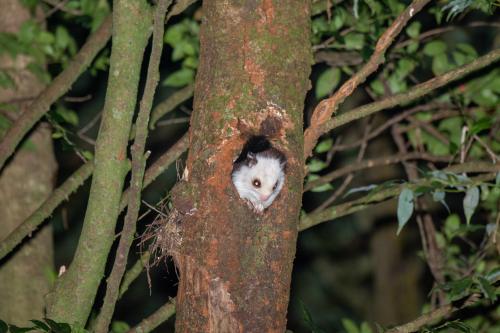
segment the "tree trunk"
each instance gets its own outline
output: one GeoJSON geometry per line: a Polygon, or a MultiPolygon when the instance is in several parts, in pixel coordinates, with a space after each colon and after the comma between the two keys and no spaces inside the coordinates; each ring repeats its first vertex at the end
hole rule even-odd
{"type": "Polygon", "coordinates": [[[180,276],[177,304],[176,332],[285,332],[286,316],[292,267],[295,251],[298,221],[301,204],[303,173],[303,101],[309,86],[308,78],[312,61],[310,50],[310,10],[308,1],[260,0],[232,1],[204,1],[203,10],[204,17],[200,39],[201,46],[200,65],[196,80],[194,113],[191,121],[190,148],[184,179],[174,190],[173,201],[176,208],[185,215],[182,221],[182,246],[174,256],[178,265],[180,276]],[[272,205],[262,214],[254,213],[239,197],[231,181],[233,162],[239,155],[245,142],[252,135],[264,135],[287,156],[286,180],[283,189],[272,205]]]}
{"type": "MultiPolygon", "coordinates": [[[[31,214],[50,194],[53,188],[57,167],[52,146],[51,129],[43,123],[34,130],[0,174],[0,242],[31,214]]],[[[36,232],[32,238],[26,241],[0,264],[0,318],[16,325],[26,325],[30,319],[41,319],[44,315],[44,297],[50,289],[49,273],[53,270],[53,244],[52,229],[50,225],[46,225],[36,232]]],[[[8,103],[13,100],[21,101],[28,98],[28,101],[17,104],[21,112],[29,105],[29,99],[35,96],[43,90],[43,84],[25,68],[31,60],[27,56],[18,55],[15,60],[5,55],[0,60],[1,66],[16,69],[11,73],[17,88],[0,90],[0,103],[8,103]]],[[[0,31],[5,32],[17,33],[23,22],[31,18],[30,11],[17,0],[4,0],[0,6],[0,31]]],[[[8,114],[16,117],[13,113],[8,114]]]]}

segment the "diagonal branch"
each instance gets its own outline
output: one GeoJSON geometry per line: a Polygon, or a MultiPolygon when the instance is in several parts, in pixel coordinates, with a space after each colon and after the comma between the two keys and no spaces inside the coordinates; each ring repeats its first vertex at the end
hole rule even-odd
{"type": "Polygon", "coordinates": [[[488,66],[500,60],[500,49],[496,49],[475,60],[470,63],[450,71],[411,88],[408,92],[395,95],[386,98],[382,100],[365,105],[339,115],[325,123],[321,130],[321,134],[372,114],[401,104],[406,104],[415,100],[427,94],[452,82],[460,79],[473,72],[488,66]]]}
{"type": "Polygon", "coordinates": [[[358,86],[366,80],[366,78],[378,69],[379,65],[385,61],[385,54],[387,50],[411,18],[423,8],[431,0],[414,0],[396,19],[386,31],[382,34],[377,43],[374,52],[367,63],[353,76],[339,88],[337,92],[331,97],[320,102],[312,114],[310,127],[306,129],[304,136],[304,156],[308,158],[319,137],[324,133],[323,126],[330,118],[344,100],[353,93],[358,86]]]}
{"type": "MultiPolygon", "coordinates": [[[[330,207],[322,211],[305,215],[301,217],[298,230],[302,231],[309,228],[324,222],[339,218],[370,207],[383,201],[396,197],[405,187],[416,188],[430,183],[425,180],[419,182],[411,184],[406,184],[381,190],[375,193],[370,193],[358,199],[330,207]]],[[[469,162],[470,163],[457,164],[444,169],[446,171],[458,173],[465,172],[488,172],[485,174],[470,179],[473,181],[488,181],[494,179],[496,174],[492,172],[500,172],[500,165],[487,163],[469,162]]]]}
{"type": "Polygon", "coordinates": [[[451,158],[450,156],[436,156],[425,153],[415,152],[404,154],[403,153],[374,159],[369,159],[350,164],[345,167],[335,170],[317,179],[307,183],[304,188],[304,192],[308,191],[314,188],[330,182],[333,180],[346,175],[350,173],[355,172],[369,168],[388,165],[403,162],[409,160],[425,160],[435,162],[450,162],[451,158]]]}
{"type": "Polygon", "coordinates": [[[478,294],[472,294],[464,299],[461,304],[455,305],[454,303],[450,303],[424,314],[423,315],[408,323],[390,329],[385,333],[407,333],[419,331],[423,327],[436,321],[449,316],[455,312],[462,309],[470,306],[475,305],[482,300],[481,296],[478,294]]]}
{"type": "Polygon", "coordinates": [[[85,181],[91,174],[93,170],[93,163],[87,163],[81,167],[59,187],[53,191],[50,197],[28,218],[8,235],[6,238],[0,241],[0,260],[17,246],[25,237],[33,232],[53,211],[61,202],[67,199],[69,195],[85,182],[85,181]]]}
{"type": "Polygon", "coordinates": [[[162,323],[170,318],[175,312],[175,298],[171,299],[157,310],[151,315],[142,321],[136,326],[130,329],[127,333],[137,333],[150,332],[162,323]]]}
{"type": "Polygon", "coordinates": [[[54,79],[48,87],[32,102],[28,108],[16,121],[9,129],[0,143],[0,170],[6,161],[26,134],[33,126],[49,109],[52,104],[65,93],[69,90],[71,86],[79,76],[89,65],[98,52],[105,46],[111,35],[112,15],[109,15],[103,22],[99,29],[93,34],[76,55],[66,69],[54,79]]]}

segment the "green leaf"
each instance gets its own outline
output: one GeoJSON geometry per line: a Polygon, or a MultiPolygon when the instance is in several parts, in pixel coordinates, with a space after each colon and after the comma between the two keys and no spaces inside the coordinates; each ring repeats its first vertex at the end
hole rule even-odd
{"type": "Polygon", "coordinates": [[[403,79],[413,72],[417,65],[415,61],[411,59],[407,58],[403,58],[398,61],[398,65],[397,68],[396,73],[399,79],[403,79]]]}
{"type": "MultiPolygon", "coordinates": [[[[310,191],[313,192],[323,192],[328,191],[333,189],[333,186],[329,183],[312,188],[310,191]]],[[[307,182],[306,183],[321,178],[317,175],[315,174],[309,174],[307,178],[307,182]]]]}
{"type": "Polygon", "coordinates": [[[359,333],[373,333],[372,329],[371,328],[367,322],[363,322],[361,325],[361,332],[359,333]]]}
{"type": "Polygon", "coordinates": [[[372,15],[380,14],[381,13],[383,9],[382,4],[377,1],[373,0],[365,0],[365,2],[368,6],[370,9],[372,15]]]}
{"type": "Polygon", "coordinates": [[[370,84],[370,86],[376,94],[381,95],[383,95],[385,92],[384,86],[382,82],[381,81],[377,79],[378,80],[373,80],[370,84]]]}
{"type": "Polygon", "coordinates": [[[171,25],[173,26],[169,27],[165,33],[164,38],[165,43],[169,44],[173,47],[182,40],[185,32],[186,32],[186,28],[183,24],[179,23],[180,24],[171,25]]]}
{"type": "Polygon", "coordinates": [[[328,138],[328,139],[323,140],[316,146],[315,151],[317,153],[324,153],[329,151],[333,145],[333,140],[332,138],[328,138]]]}
{"type": "Polygon", "coordinates": [[[172,55],[172,60],[175,61],[179,60],[187,56],[193,56],[197,54],[195,45],[186,40],[183,40],[181,41],[175,45],[172,55]]]}
{"type": "Polygon", "coordinates": [[[130,327],[126,322],[122,321],[113,321],[111,325],[111,332],[114,333],[124,333],[129,331],[130,329],[130,327]]]}
{"type": "Polygon", "coordinates": [[[328,166],[329,165],[325,162],[319,159],[315,158],[312,158],[307,164],[310,173],[311,172],[317,172],[322,170],[328,166]]]}
{"type": "Polygon", "coordinates": [[[46,332],[48,332],[50,331],[50,327],[46,325],[46,324],[41,321],[37,320],[30,320],[34,325],[35,323],[36,328],[37,328],[46,332]]]}
{"type": "Polygon", "coordinates": [[[460,229],[460,219],[458,215],[454,214],[448,216],[445,222],[444,231],[448,240],[451,240],[459,229],[460,229]]]}
{"type": "Polygon", "coordinates": [[[59,131],[60,132],[53,132],[52,134],[52,138],[54,139],[58,139],[63,137],[64,135],[63,133],[59,131]]]}
{"type": "Polygon", "coordinates": [[[399,234],[408,221],[412,215],[414,207],[414,194],[412,190],[408,188],[404,188],[399,196],[398,203],[397,213],[398,221],[398,227],[397,234],[399,234]]]}
{"type": "Polygon", "coordinates": [[[53,34],[49,32],[45,31],[40,31],[40,32],[37,37],[36,42],[43,44],[54,44],[55,42],[55,38],[53,34]]]}
{"type": "Polygon", "coordinates": [[[355,33],[348,33],[344,38],[345,44],[347,49],[350,50],[361,50],[364,44],[364,36],[363,34],[355,33]]]}
{"type": "Polygon", "coordinates": [[[434,57],[435,56],[444,54],[447,48],[446,44],[442,41],[436,40],[437,41],[432,41],[428,43],[425,45],[423,50],[424,54],[430,56],[434,57]]]}
{"type": "Polygon", "coordinates": [[[472,45],[464,43],[458,43],[455,47],[464,53],[474,58],[478,57],[477,51],[475,49],[472,45]]]}
{"type": "Polygon", "coordinates": [[[69,324],[65,323],[59,323],[47,318],[45,318],[46,323],[49,325],[52,331],[51,333],[71,333],[71,328],[69,324]]]}
{"type": "Polygon", "coordinates": [[[193,69],[187,68],[183,68],[168,76],[162,83],[162,85],[172,87],[181,87],[193,82],[194,80],[195,73],[193,69]]]}
{"type": "Polygon", "coordinates": [[[198,59],[195,57],[189,56],[191,57],[187,57],[183,60],[182,65],[183,67],[195,69],[197,68],[199,63],[198,64],[198,59]]]}
{"type": "Polygon", "coordinates": [[[333,29],[333,31],[337,31],[341,28],[342,28],[346,21],[347,15],[346,11],[341,7],[338,7],[339,9],[335,11],[332,19],[331,26],[333,29]]]}
{"type": "Polygon", "coordinates": [[[445,199],[445,194],[446,196],[445,191],[437,189],[439,190],[435,190],[432,194],[433,200],[440,203],[450,212],[450,210],[444,199],[445,199]]]}
{"type": "Polygon", "coordinates": [[[316,85],[315,94],[317,99],[321,99],[329,94],[336,88],[340,81],[341,73],[340,68],[329,68],[320,74],[317,81],[316,85]]]}
{"type": "Polygon", "coordinates": [[[58,117],[59,117],[65,122],[74,126],[78,126],[79,119],[77,113],[74,111],[61,106],[58,106],[55,111],[58,117]]]}
{"type": "Polygon", "coordinates": [[[486,278],[489,282],[493,284],[494,283],[498,280],[500,280],[500,267],[497,267],[493,269],[486,275],[486,278]]]}
{"type": "Polygon", "coordinates": [[[466,192],[466,194],[463,200],[464,213],[465,213],[467,224],[469,224],[472,216],[479,202],[480,192],[478,187],[476,186],[472,186],[474,187],[469,187],[466,192]]]}
{"type": "Polygon", "coordinates": [[[418,50],[419,46],[420,45],[418,41],[411,41],[406,48],[406,51],[410,54],[414,53],[418,50]]]}
{"type": "Polygon", "coordinates": [[[434,57],[432,61],[432,70],[435,75],[439,75],[444,73],[450,69],[451,67],[447,55],[443,53],[444,54],[439,54],[435,56],[434,57]]]}
{"type": "Polygon", "coordinates": [[[81,152],[82,156],[88,161],[93,159],[93,157],[94,157],[92,152],[85,150],[81,152]]]}
{"type": "Polygon", "coordinates": [[[490,282],[485,278],[480,276],[476,278],[478,279],[477,280],[480,288],[485,297],[491,301],[492,302],[496,302],[497,298],[496,292],[495,291],[495,287],[490,284],[490,282]]]}
{"type": "Polygon", "coordinates": [[[60,48],[61,49],[65,49],[69,46],[72,41],[72,37],[71,36],[68,32],[66,28],[62,26],[57,26],[55,34],[55,38],[56,46],[60,48]]]}
{"type": "Polygon", "coordinates": [[[360,332],[357,326],[352,320],[347,318],[343,318],[342,320],[342,324],[347,333],[360,333],[360,332]]]}
{"type": "Polygon", "coordinates": [[[15,325],[10,324],[9,327],[9,329],[10,333],[23,333],[31,331],[35,329],[36,328],[28,327],[19,327],[15,325]]]}
{"type": "Polygon", "coordinates": [[[35,9],[38,3],[38,0],[21,0],[22,5],[26,7],[31,10],[35,9]]]}
{"type": "Polygon", "coordinates": [[[418,21],[414,21],[416,22],[412,22],[406,29],[406,32],[408,36],[412,38],[416,38],[419,36],[421,28],[421,23],[418,21]]]}
{"type": "Polygon", "coordinates": [[[22,24],[20,29],[18,35],[19,40],[21,43],[28,44],[32,43],[35,39],[35,38],[40,32],[40,27],[32,20],[27,20],[22,24]]]}
{"type": "Polygon", "coordinates": [[[468,277],[467,277],[460,280],[454,281],[452,281],[446,285],[445,286],[446,289],[449,289],[449,296],[452,301],[459,299],[468,294],[468,292],[473,283],[472,278],[468,277]]]}
{"type": "Polygon", "coordinates": [[[470,130],[470,134],[471,136],[477,134],[486,129],[490,129],[491,128],[493,123],[492,119],[488,117],[489,118],[483,118],[474,123],[470,130]]]}
{"type": "Polygon", "coordinates": [[[313,192],[317,193],[329,191],[334,189],[334,188],[331,184],[327,183],[316,187],[312,189],[311,188],[311,192],[313,192]]]}
{"type": "Polygon", "coordinates": [[[7,333],[8,329],[8,326],[4,321],[0,320],[0,333],[7,333]]]}

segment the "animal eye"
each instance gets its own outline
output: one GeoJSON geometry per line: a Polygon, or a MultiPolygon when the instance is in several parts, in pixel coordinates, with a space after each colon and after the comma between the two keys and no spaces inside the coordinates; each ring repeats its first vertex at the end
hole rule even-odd
{"type": "Polygon", "coordinates": [[[278,182],[276,182],[273,187],[273,191],[276,190],[277,186],[278,186],[278,182]]]}
{"type": "Polygon", "coordinates": [[[254,179],[253,182],[252,181],[254,187],[259,188],[260,188],[261,184],[260,180],[258,179],[254,179]]]}

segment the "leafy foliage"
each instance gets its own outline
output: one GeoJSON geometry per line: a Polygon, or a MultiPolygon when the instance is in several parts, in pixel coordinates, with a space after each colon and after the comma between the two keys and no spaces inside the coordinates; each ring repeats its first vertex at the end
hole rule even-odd
{"type": "Polygon", "coordinates": [[[35,332],[58,333],[87,333],[88,331],[81,327],[74,325],[70,325],[66,323],[59,323],[47,318],[42,319],[44,320],[31,320],[33,326],[25,327],[20,327],[10,324],[5,323],[4,321],[0,320],[0,333],[14,333],[35,332]]]}
{"type": "Polygon", "coordinates": [[[164,41],[173,48],[171,56],[171,60],[175,62],[181,61],[181,68],[168,75],[166,79],[162,82],[164,86],[175,87],[181,87],[194,82],[195,72],[198,66],[199,46],[198,35],[199,37],[199,25],[197,21],[189,18],[186,18],[180,22],[169,27],[165,32],[164,41]]]}

